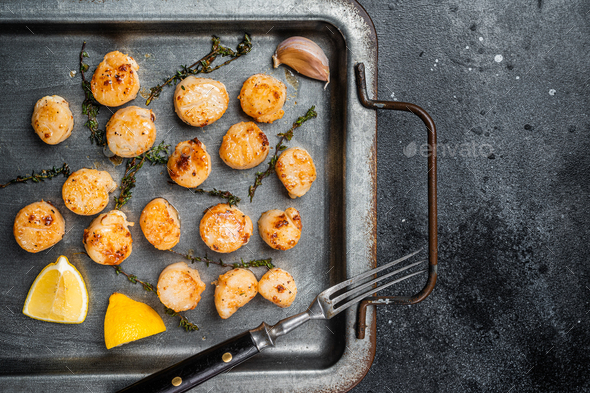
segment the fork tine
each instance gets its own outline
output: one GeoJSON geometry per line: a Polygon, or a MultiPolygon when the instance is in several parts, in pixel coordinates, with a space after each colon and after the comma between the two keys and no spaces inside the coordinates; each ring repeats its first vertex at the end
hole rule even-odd
{"type": "Polygon", "coordinates": [[[364,289],[372,287],[373,285],[390,277],[401,272],[411,268],[424,262],[427,260],[422,260],[406,266],[382,276],[378,277],[377,278],[362,285],[352,288],[348,291],[331,300],[332,304],[335,305],[339,302],[364,289]]]}
{"type": "Polygon", "coordinates": [[[342,282],[327,289],[323,291],[320,295],[328,296],[345,287],[358,282],[363,279],[371,276],[394,265],[404,261],[410,258],[423,250],[423,248],[421,248],[414,252],[380,267],[371,270],[360,274],[342,282]]]}
{"type": "Polygon", "coordinates": [[[352,305],[357,303],[364,298],[376,292],[386,288],[392,285],[400,282],[410,278],[416,275],[428,271],[426,270],[420,270],[422,271],[415,272],[383,285],[373,289],[371,289],[364,293],[354,298],[343,305],[337,308],[332,310],[329,313],[328,317],[331,318],[347,308],[352,305]]]}

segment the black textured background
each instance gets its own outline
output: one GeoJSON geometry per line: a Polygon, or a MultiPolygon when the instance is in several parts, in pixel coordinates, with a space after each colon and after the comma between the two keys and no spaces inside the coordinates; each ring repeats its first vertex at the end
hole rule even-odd
{"type": "MultiPolygon", "coordinates": [[[[588,253],[590,142],[590,1],[529,0],[525,1],[465,0],[426,1],[398,0],[387,1],[361,0],[376,26],[379,42],[379,98],[413,102],[427,109],[436,122],[439,136],[439,280],[433,294],[419,305],[382,307],[378,309],[377,352],[372,369],[353,392],[590,392],[590,271],[588,253]]],[[[423,124],[409,113],[381,111],[378,115],[378,254],[380,264],[426,244],[426,163],[419,150],[427,138],[423,124]]],[[[388,292],[392,294],[415,291],[419,284],[409,284],[388,292]]]]}

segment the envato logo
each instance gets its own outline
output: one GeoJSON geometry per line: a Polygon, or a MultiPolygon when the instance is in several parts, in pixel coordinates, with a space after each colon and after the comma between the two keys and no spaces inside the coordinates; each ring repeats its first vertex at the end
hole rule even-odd
{"type": "Polygon", "coordinates": [[[473,158],[482,157],[486,158],[493,154],[494,150],[490,144],[479,144],[474,141],[458,144],[446,143],[433,146],[427,143],[418,146],[418,145],[413,141],[403,148],[403,153],[406,157],[410,158],[418,154],[423,157],[429,157],[435,150],[438,157],[450,157],[473,158]]]}

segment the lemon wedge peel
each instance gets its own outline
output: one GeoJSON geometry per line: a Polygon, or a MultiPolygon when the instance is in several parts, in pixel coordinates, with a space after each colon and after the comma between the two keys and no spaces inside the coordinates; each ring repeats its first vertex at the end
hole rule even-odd
{"type": "Polygon", "coordinates": [[[29,290],[22,310],[23,314],[35,319],[42,321],[66,324],[79,324],[85,321],[88,311],[88,294],[85,282],[79,271],[62,255],[53,263],[48,264],[38,275],[29,290]]]}
{"type": "Polygon", "coordinates": [[[109,297],[109,305],[105,314],[104,325],[105,348],[109,349],[167,331],[165,325],[161,317],[153,308],[146,304],[132,299],[121,293],[115,292],[109,297]]]}

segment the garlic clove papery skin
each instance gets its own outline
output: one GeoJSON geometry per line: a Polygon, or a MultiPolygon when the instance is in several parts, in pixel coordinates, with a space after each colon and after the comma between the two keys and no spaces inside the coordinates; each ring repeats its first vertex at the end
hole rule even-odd
{"type": "Polygon", "coordinates": [[[295,36],[285,40],[277,46],[275,53],[272,57],[274,68],[277,68],[280,64],[284,64],[292,68],[297,72],[308,77],[326,82],[325,88],[329,82],[330,77],[329,66],[329,62],[323,50],[314,42],[304,37],[295,36]]]}

